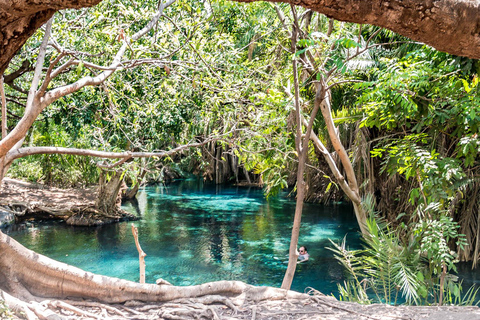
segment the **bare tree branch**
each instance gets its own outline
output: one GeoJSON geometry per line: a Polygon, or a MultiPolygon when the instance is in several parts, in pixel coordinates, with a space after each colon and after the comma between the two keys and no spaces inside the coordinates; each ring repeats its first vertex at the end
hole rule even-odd
{"type": "Polygon", "coordinates": [[[33,77],[32,81],[28,95],[25,113],[27,114],[33,107],[33,102],[35,98],[40,80],[41,76],[46,53],[46,49],[48,44],[48,40],[50,36],[53,20],[53,18],[51,18],[46,25],[44,37],[40,47],[39,52],[37,58],[37,63],[35,68],[33,77]]]}
{"type": "Polygon", "coordinates": [[[4,83],[9,85],[13,84],[13,81],[20,77],[27,72],[33,71],[34,69],[30,62],[28,60],[24,60],[19,68],[15,71],[7,75],[4,75],[4,83]]]}
{"type": "MultiPolygon", "coordinates": [[[[154,15],[146,26],[132,36],[131,40],[125,38],[122,45],[115,56],[111,64],[112,69],[105,71],[94,77],[84,77],[74,83],[57,88],[45,93],[37,90],[40,75],[51,26],[47,28],[44,39],[41,46],[34,77],[28,99],[25,114],[12,131],[0,143],[0,158],[7,154],[13,147],[19,148],[28,130],[43,109],[56,100],[68,94],[75,92],[88,85],[97,85],[104,82],[107,78],[111,76],[116,69],[121,64],[121,59],[127,48],[130,41],[134,42],[140,38],[153,28],[163,14],[164,9],[174,3],[176,0],[170,0],[166,2],[160,2],[158,12],[154,15]]],[[[64,64],[58,69],[64,70],[69,66],[64,64]]],[[[50,78],[57,74],[54,70],[50,78]]]]}
{"type": "Polygon", "coordinates": [[[6,98],[4,88],[4,79],[3,75],[1,76],[0,77],[0,87],[1,107],[1,138],[3,139],[6,137],[7,133],[7,119],[6,98]]]}
{"type": "MultiPolygon", "coordinates": [[[[129,45],[129,39],[124,39],[123,43],[108,69],[94,77],[85,77],[72,84],[57,88],[45,94],[45,100],[44,104],[48,105],[54,101],[66,95],[77,91],[86,86],[97,85],[101,83],[111,76],[116,69],[121,65],[121,59],[129,45]]],[[[158,12],[154,15],[146,26],[131,37],[131,41],[135,42],[153,28],[163,14],[164,9],[174,3],[175,0],[171,0],[166,3],[161,2],[158,12]]]]}
{"type": "Polygon", "coordinates": [[[12,131],[4,138],[0,142],[0,158],[2,158],[11,150],[20,147],[24,140],[27,132],[30,127],[38,116],[41,111],[39,108],[33,106],[39,104],[36,94],[45,57],[46,48],[48,43],[48,39],[50,35],[53,18],[48,21],[46,26],[44,38],[40,47],[34,74],[32,82],[27,99],[25,114],[12,131]]]}
{"type": "MultiPolygon", "coordinates": [[[[6,157],[6,165],[10,165],[13,160],[32,155],[47,154],[62,154],[67,155],[88,156],[107,159],[123,159],[126,161],[119,161],[114,165],[117,166],[132,158],[145,158],[156,157],[161,158],[171,156],[189,148],[194,148],[199,147],[214,141],[224,140],[222,137],[212,137],[200,142],[183,145],[167,151],[149,152],[133,152],[129,151],[121,152],[114,152],[100,151],[88,149],[69,148],[59,147],[24,147],[8,153],[6,157]]],[[[114,166],[99,165],[110,168],[113,168],[114,166]]]]}
{"type": "Polygon", "coordinates": [[[38,90],[40,94],[43,94],[46,90],[49,84],[53,78],[52,75],[52,71],[53,69],[60,61],[65,55],[66,54],[62,52],[53,62],[52,61],[45,75],[45,78],[39,90],[38,90]]]}

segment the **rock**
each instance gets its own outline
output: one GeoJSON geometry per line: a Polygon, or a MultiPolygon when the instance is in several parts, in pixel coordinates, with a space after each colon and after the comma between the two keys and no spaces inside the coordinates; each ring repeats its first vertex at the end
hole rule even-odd
{"type": "Polygon", "coordinates": [[[11,212],[7,211],[4,209],[0,207],[0,228],[6,227],[15,223],[15,215],[11,212]]]}

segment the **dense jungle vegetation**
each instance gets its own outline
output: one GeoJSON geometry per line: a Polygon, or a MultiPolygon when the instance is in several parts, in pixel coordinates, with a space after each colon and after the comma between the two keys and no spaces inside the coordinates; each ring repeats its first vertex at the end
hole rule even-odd
{"type": "MultiPolygon", "coordinates": [[[[297,140],[311,127],[305,145],[305,202],[351,201],[340,185],[347,169],[329,132],[329,120],[324,113],[317,115],[315,97],[322,91],[334,124],[333,128],[351,163],[363,209],[367,214],[364,251],[347,251],[347,244],[332,244],[332,249],[351,275],[351,280],[341,285],[342,298],[362,302],[381,301],[394,304],[401,298],[412,304],[446,303],[473,303],[474,290],[464,293],[453,275],[457,261],[471,261],[477,265],[480,252],[479,139],[480,107],[478,61],[446,54],[381,28],[335,21],[315,12],[284,4],[256,3],[245,5],[222,0],[208,1],[177,0],[145,36],[129,43],[123,60],[112,75],[98,86],[90,86],[59,98],[43,111],[28,133],[24,144],[33,147],[49,146],[95,150],[145,152],[173,149],[180,146],[212,139],[204,145],[162,158],[154,157],[130,159],[106,174],[112,175],[119,167],[128,186],[163,181],[193,174],[218,183],[254,183],[263,186],[268,197],[273,196],[282,188],[298,188],[296,174],[300,156],[297,140]]],[[[48,83],[48,88],[65,86],[85,77],[93,77],[101,73],[116,54],[121,40],[129,38],[146,25],[151,11],[157,7],[157,2],[105,0],[93,8],[63,11],[56,14],[43,68],[46,73],[55,62],[66,66],[48,83]]],[[[96,158],[62,154],[39,154],[17,159],[10,167],[6,176],[65,187],[84,187],[97,184],[102,171],[96,158]]],[[[16,56],[5,73],[5,90],[8,114],[7,128],[13,128],[23,114],[40,45],[45,33],[45,27],[34,35],[16,56]]]]}

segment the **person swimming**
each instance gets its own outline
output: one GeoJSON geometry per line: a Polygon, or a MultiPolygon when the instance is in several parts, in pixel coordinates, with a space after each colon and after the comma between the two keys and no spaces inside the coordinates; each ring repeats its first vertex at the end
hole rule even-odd
{"type": "Polygon", "coordinates": [[[307,251],[307,247],[305,246],[301,246],[298,251],[297,253],[298,255],[298,263],[304,262],[309,260],[309,255],[307,251]]]}

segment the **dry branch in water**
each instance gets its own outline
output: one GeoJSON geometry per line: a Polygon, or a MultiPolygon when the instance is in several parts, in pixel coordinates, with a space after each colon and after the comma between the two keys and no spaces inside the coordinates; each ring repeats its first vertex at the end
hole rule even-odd
{"type": "Polygon", "coordinates": [[[132,230],[132,234],[133,234],[137,250],[138,250],[139,256],[140,277],[140,283],[145,283],[145,258],[146,254],[142,249],[139,242],[138,237],[138,230],[134,225],[132,222],[131,226],[132,230]]]}

